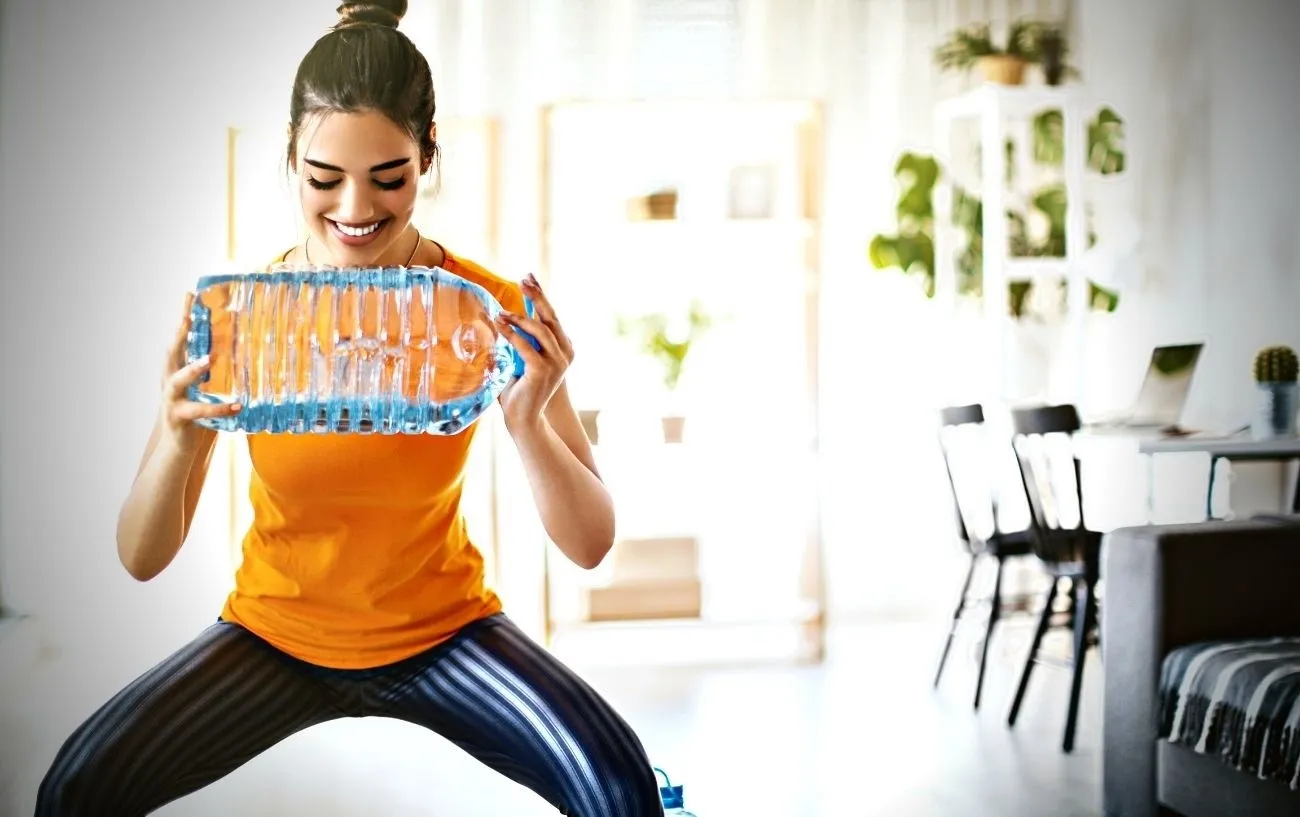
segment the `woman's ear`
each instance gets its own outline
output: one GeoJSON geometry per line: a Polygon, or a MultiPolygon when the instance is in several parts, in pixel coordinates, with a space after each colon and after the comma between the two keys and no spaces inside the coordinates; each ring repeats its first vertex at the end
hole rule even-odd
{"type": "MultiPolygon", "coordinates": [[[[431,122],[429,130],[429,140],[432,145],[437,146],[437,127],[436,122],[431,122]]],[[[432,166],[432,156],[427,157],[423,157],[421,161],[421,175],[427,174],[432,166]]]]}

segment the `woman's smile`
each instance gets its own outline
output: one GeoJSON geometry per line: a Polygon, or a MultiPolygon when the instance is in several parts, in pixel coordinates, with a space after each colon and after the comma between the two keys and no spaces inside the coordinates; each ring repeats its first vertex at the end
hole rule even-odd
{"type": "Polygon", "coordinates": [[[332,235],[342,243],[350,247],[357,247],[366,245],[376,240],[380,236],[391,221],[391,218],[383,218],[376,221],[357,223],[342,222],[326,217],[325,219],[330,226],[332,235]]]}

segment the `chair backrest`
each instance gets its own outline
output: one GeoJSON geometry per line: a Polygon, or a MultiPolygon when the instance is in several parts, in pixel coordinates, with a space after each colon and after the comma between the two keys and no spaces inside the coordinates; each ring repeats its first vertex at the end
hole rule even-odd
{"type": "Polygon", "coordinates": [[[989,538],[997,533],[997,496],[994,487],[992,464],[990,460],[983,407],[978,404],[941,408],[938,433],[940,449],[949,482],[960,540],[969,552],[979,552],[989,538]]]}
{"type": "Polygon", "coordinates": [[[1057,562],[1074,561],[1078,556],[1076,534],[1086,530],[1084,519],[1081,464],[1073,448],[1073,435],[1082,428],[1079,415],[1074,405],[1054,405],[1012,410],[1013,445],[1030,510],[1030,519],[1035,541],[1035,552],[1042,560],[1057,562]]]}

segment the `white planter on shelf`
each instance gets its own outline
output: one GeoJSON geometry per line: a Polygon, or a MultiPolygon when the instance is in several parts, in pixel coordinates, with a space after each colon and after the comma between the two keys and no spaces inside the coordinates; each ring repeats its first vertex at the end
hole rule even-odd
{"type": "Polygon", "coordinates": [[[1262,382],[1258,384],[1259,390],[1257,410],[1252,425],[1252,436],[1259,440],[1275,439],[1281,437],[1295,436],[1297,431],[1297,382],[1262,382]]]}
{"type": "Polygon", "coordinates": [[[686,417],[682,415],[666,415],[661,418],[664,442],[670,444],[681,443],[683,440],[686,417]]]}

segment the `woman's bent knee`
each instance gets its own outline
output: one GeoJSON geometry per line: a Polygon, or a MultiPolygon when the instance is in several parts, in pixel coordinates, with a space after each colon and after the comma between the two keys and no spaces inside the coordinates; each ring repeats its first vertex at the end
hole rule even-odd
{"type": "Polygon", "coordinates": [[[35,817],[97,817],[110,814],[127,816],[117,801],[116,792],[109,787],[96,784],[98,765],[93,757],[74,763],[74,752],[68,751],[73,747],[66,747],[47,771],[38,790],[35,817]]]}

